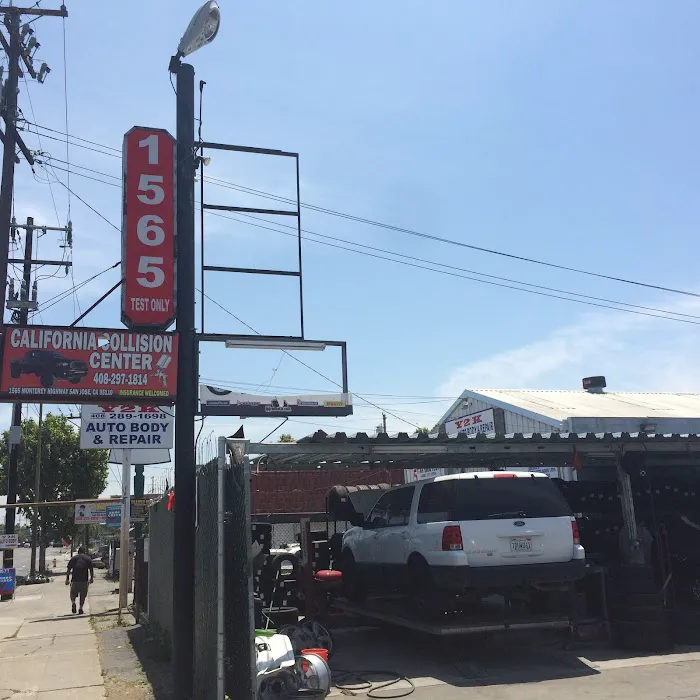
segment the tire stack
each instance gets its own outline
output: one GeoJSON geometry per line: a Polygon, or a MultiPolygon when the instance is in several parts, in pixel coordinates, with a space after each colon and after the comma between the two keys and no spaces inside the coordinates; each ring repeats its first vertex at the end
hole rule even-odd
{"type": "Polygon", "coordinates": [[[664,601],[655,578],[653,568],[642,566],[627,566],[612,570],[608,585],[608,605],[612,646],[616,648],[643,651],[664,651],[673,647],[669,614],[664,605],[664,601]]]}

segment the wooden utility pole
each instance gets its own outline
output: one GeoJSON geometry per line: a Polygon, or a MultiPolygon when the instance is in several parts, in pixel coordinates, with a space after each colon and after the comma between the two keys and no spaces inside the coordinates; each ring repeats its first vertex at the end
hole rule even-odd
{"type": "MultiPolygon", "coordinates": [[[[4,313],[7,290],[5,281],[8,277],[10,234],[13,229],[12,214],[15,163],[19,161],[15,153],[18,146],[30,164],[34,163],[33,157],[17,133],[17,121],[18,111],[17,100],[21,61],[32,78],[43,79],[33,69],[31,51],[23,45],[23,40],[32,41],[33,29],[27,26],[24,33],[20,34],[20,18],[25,15],[67,17],[67,10],[63,4],[59,10],[42,9],[35,5],[29,8],[13,7],[0,7],[0,16],[4,16],[4,23],[9,35],[9,42],[0,30],[0,43],[7,54],[8,64],[8,78],[3,87],[0,113],[5,123],[5,132],[1,139],[3,144],[2,177],[0,184],[0,277],[2,326],[4,327],[4,313]]],[[[13,409],[10,452],[7,477],[7,505],[17,503],[19,444],[21,432],[21,404],[14,404],[13,409]]],[[[5,533],[15,534],[15,508],[7,508],[5,515],[5,533]]],[[[31,244],[25,239],[25,260],[24,277],[31,273],[31,251],[31,244]],[[26,250],[29,244],[29,256],[26,250]]],[[[6,548],[3,552],[3,568],[14,568],[14,551],[6,548]]],[[[28,301],[30,290],[28,282],[24,285],[28,301]]],[[[9,600],[12,596],[0,596],[0,600],[9,600]]],[[[25,315],[20,317],[26,323],[28,307],[25,315]]]]}

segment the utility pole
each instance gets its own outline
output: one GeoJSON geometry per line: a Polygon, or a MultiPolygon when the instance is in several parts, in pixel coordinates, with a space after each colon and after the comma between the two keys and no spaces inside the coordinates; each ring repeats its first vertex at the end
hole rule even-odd
{"type": "MultiPolygon", "coordinates": [[[[8,78],[3,86],[0,113],[5,122],[5,133],[2,139],[3,144],[2,177],[0,188],[0,317],[4,329],[4,312],[6,300],[10,241],[10,234],[13,229],[12,212],[16,150],[18,146],[30,164],[34,163],[33,157],[17,133],[17,99],[21,60],[32,78],[42,81],[48,71],[44,65],[37,75],[32,63],[32,49],[38,44],[33,37],[33,29],[27,25],[25,34],[20,35],[20,18],[25,15],[38,17],[42,16],[67,17],[67,10],[63,4],[59,10],[42,9],[35,6],[27,8],[0,6],[0,15],[4,15],[4,22],[9,34],[9,41],[0,33],[0,42],[8,58],[8,78]],[[23,46],[23,38],[27,40],[27,46],[23,46]],[[33,39],[33,47],[28,48],[33,39]]],[[[21,404],[14,404],[11,434],[14,438],[11,444],[7,478],[7,505],[15,504],[17,499],[19,444],[21,432],[21,404]]],[[[7,508],[5,518],[5,534],[15,534],[15,508],[7,508]]],[[[3,568],[14,568],[14,551],[6,548],[3,552],[3,568]]],[[[20,317],[20,322],[27,323],[28,309],[20,317]]],[[[25,241],[25,260],[31,260],[31,251],[27,257],[25,241]]],[[[9,600],[12,596],[1,596],[0,600],[9,600]]],[[[29,282],[24,287],[29,295],[29,282]]],[[[27,278],[27,262],[23,277],[27,278]]],[[[29,263],[29,275],[32,268],[29,263]]]]}
{"type": "Polygon", "coordinates": [[[385,413],[382,413],[382,417],[383,431],[385,435],[387,432],[387,418],[385,413]]]}
{"type": "MultiPolygon", "coordinates": [[[[35,226],[33,217],[28,217],[25,225],[18,224],[13,218],[10,222],[11,234],[8,238],[15,242],[19,230],[24,230],[25,234],[24,256],[21,261],[23,265],[23,276],[20,289],[15,292],[13,279],[10,280],[9,296],[7,300],[7,308],[13,311],[12,320],[20,325],[27,325],[29,312],[38,308],[38,291],[36,283],[32,286],[31,274],[33,265],[37,263],[33,258],[34,233],[39,230],[43,232],[58,231],[65,233],[67,244],[72,246],[72,229],[69,223],[67,228],[35,226]]],[[[7,483],[7,504],[15,504],[17,499],[21,430],[22,403],[14,403],[13,407],[12,426],[10,433],[10,448],[7,483]]],[[[9,534],[15,534],[16,509],[7,509],[5,516],[5,531],[9,534]]],[[[3,568],[10,568],[14,566],[13,550],[7,548],[3,553],[3,568]]],[[[34,573],[34,561],[35,539],[37,528],[33,525],[32,540],[33,546],[31,572],[34,573]]],[[[42,261],[42,264],[65,266],[65,261],[42,261]]],[[[21,262],[13,258],[6,261],[12,263],[21,262]]]]}
{"type": "MultiPolygon", "coordinates": [[[[43,408],[43,404],[39,404],[39,415],[35,472],[34,495],[34,500],[38,503],[41,499],[40,495],[41,485],[41,464],[42,442],[43,408]]],[[[39,516],[39,507],[33,508],[32,527],[31,552],[30,577],[35,577],[37,569],[36,560],[40,521],[39,516]]]]}
{"type": "MultiPolygon", "coordinates": [[[[14,190],[14,180],[15,160],[17,141],[17,98],[21,56],[20,33],[20,14],[15,12],[6,16],[5,22],[10,34],[8,57],[8,77],[3,89],[3,115],[5,122],[5,131],[2,170],[2,180],[0,186],[0,280],[7,280],[13,194],[14,190]]],[[[2,309],[5,305],[5,282],[1,282],[3,290],[2,295],[2,309]]]]}

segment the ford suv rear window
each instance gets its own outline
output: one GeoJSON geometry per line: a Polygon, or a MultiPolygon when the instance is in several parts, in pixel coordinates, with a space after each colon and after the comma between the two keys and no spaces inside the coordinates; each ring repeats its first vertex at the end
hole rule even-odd
{"type": "Polygon", "coordinates": [[[538,478],[473,479],[455,479],[427,484],[422,488],[417,513],[417,522],[423,524],[432,522],[524,518],[537,518],[571,516],[570,508],[556,486],[549,479],[538,478]]]}

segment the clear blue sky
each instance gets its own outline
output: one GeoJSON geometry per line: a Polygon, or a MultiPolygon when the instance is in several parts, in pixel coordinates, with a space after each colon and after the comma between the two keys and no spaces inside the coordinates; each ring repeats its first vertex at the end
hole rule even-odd
{"type": "MultiPolygon", "coordinates": [[[[206,80],[203,133],[208,140],[300,151],[303,200],[324,207],[497,250],[697,292],[698,148],[700,116],[700,46],[696,38],[700,7],[695,2],[439,2],[222,2],[222,28],[215,42],[191,57],[199,79],[206,80]]],[[[307,242],[304,267],[307,337],[348,340],[351,388],[376,402],[413,424],[431,426],[464,387],[576,388],[585,374],[606,373],[611,389],[692,390],[700,388],[696,357],[698,330],[695,326],[588,307],[412,268],[307,242]]],[[[174,129],[174,95],[167,76],[168,59],[198,2],[128,1],[117,3],[68,2],[67,34],[69,133],[120,149],[123,133],[136,123],[174,129]]],[[[302,222],[309,230],[481,272],[622,301],[700,315],[695,299],[601,280],[480,253],[306,210],[302,222]]],[[[262,333],[296,333],[298,309],[293,281],[210,274],[207,292],[262,333]]],[[[202,376],[222,382],[247,382],[284,393],[278,386],[333,390],[324,379],[279,354],[209,348],[202,354],[202,376]]],[[[293,238],[208,216],[205,228],[209,263],[269,267],[294,265],[293,238]]],[[[120,258],[120,234],[73,197],[75,280],[84,280],[120,258]]],[[[38,124],[65,131],[61,19],[42,19],[33,24],[52,72],[43,86],[29,86],[38,124]]],[[[207,175],[283,196],[293,194],[292,171],[269,159],[215,155],[207,175]]],[[[17,214],[56,223],[49,187],[36,181],[25,163],[18,168],[17,214]]],[[[120,190],[72,174],[71,188],[116,225],[120,220],[120,190]]],[[[354,418],[323,421],[323,429],[373,430],[381,413],[358,400],[354,418]]],[[[120,177],[120,159],[71,147],[70,162],[120,177]]],[[[266,207],[266,201],[208,185],[205,200],[266,207]]],[[[71,323],[78,307],[72,297],[46,311],[38,323],[71,323]]],[[[120,326],[117,295],[88,318],[89,325],[120,326]]],[[[119,278],[116,269],[78,292],[83,309],[119,278]]],[[[301,354],[301,358],[339,380],[339,355],[301,354]]],[[[233,319],[210,306],[211,331],[245,332],[233,319]]],[[[65,161],[65,144],[27,134],[29,144],[65,161]]],[[[40,300],[71,286],[60,278],[41,282],[40,300]]],[[[248,437],[260,438],[275,425],[272,421],[245,422],[248,437]]],[[[53,184],[59,220],[65,224],[68,202],[63,187],[53,184]]],[[[210,421],[202,434],[235,429],[240,423],[210,421]]],[[[306,420],[284,429],[300,437],[314,429],[306,420]]],[[[24,84],[19,100],[25,116],[34,122],[24,84]]],[[[412,426],[389,415],[389,430],[412,430],[412,426]]]]}

